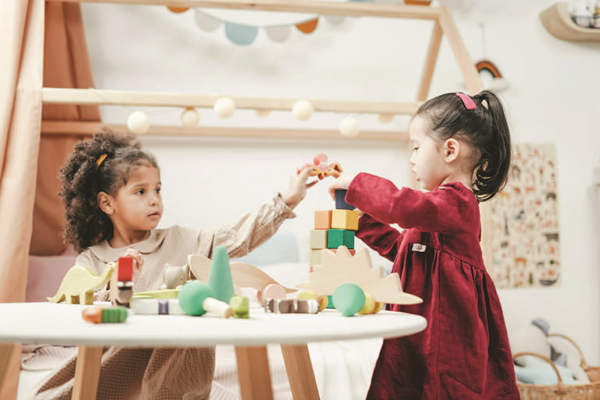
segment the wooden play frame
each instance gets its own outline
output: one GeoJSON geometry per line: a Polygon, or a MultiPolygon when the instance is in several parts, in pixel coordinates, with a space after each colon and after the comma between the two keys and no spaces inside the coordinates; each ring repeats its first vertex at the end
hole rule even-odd
{"type": "MultiPolygon", "coordinates": [[[[413,102],[376,102],[309,99],[318,112],[393,114],[414,115],[420,104],[427,99],[442,39],[445,34],[468,90],[473,95],[484,89],[479,75],[448,9],[443,6],[433,7],[355,2],[337,2],[294,0],[197,0],[176,1],[164,0],[45,0],[49,2],[102,3],[252,10],[307,13],[322,15],[355,16],[431,20],[434,25],[416,97],[413,102]]],[[[65,104],[155,106],[212,108],[218,96],[87,89],[43,88],[42,103],[65,104]]],[[[232,127],[202,127],[186,128],[179,126],[155,126],[150,128],[149,135],[181,135],[261,138],[290,138],[344,140],[379,140],[399,142],[408,142],[407,132],[362,131],[356,138],[345,138],[336,130],[252,128],[232,127]]],[[[236,347],[241,395],[243,399],[273,399],[272,390],[264,390],[271,385],[266,347],[236,347]]],[[[315,399],[319,397],[307,345],[295,346],[281,346],[294,398],[315,399]]],[[[80,346],[73,395],[73,399],[95,399],[99,376],[102,348],[80,346]]],[[[42,121],[41,133],[45,135],[91,135],[105,125],[98,122],[42,121]]],[[[301,99],[227,96],[233,98],[238,109],[271,110],[291,110],[294,102],[301,99]]],[[[491,266],[491,216],[489,202],[481,205],[482,217],[482,247],[486,265],[491,266]]],[[[117,132],[128,132],[125,125],[107,126],[117,132]]]]}

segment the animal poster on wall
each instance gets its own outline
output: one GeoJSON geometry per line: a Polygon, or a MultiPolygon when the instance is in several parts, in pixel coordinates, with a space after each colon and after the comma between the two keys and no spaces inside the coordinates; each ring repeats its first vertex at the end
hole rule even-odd
{"type": "Polygon", "coordinates": [[[510,288],[556,286],[560,284],[560,273],[561,269],[560,254],[559,216],[558,212],[556,152],[553,144],[518,144],[513,146],[513,162],[510,170],[508,183],[503,191],[491,201],[492,213],[492,240],[493,264],[490,273],[498,288],[510,288]]]}

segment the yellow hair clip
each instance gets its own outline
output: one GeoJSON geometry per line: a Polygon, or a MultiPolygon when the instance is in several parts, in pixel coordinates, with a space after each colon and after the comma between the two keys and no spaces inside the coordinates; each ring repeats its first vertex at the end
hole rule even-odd
{"type": "Polygon", "coordinates": [[[106,159],[107,155],[108,154],[103,154],[97,159],[96,163],[97,165],[97,169],[98,169],[102,162],[106,159]]]}

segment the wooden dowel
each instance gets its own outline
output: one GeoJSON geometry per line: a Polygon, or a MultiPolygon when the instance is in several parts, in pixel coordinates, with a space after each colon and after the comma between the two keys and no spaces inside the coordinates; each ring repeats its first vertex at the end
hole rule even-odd
{"type": "Polygon", "coordinates": [[[417,101],[426,101],[432,80],[433,74],[439,51],[443,34],[440,24],[436,22],[434,26],[430,41],[425,63],[421,78],[417,95],[417,101]]]}
{"type": "Polygon", "coordinates": [[[291,0],[230,0],[226,1],[218,0],[92,0],[46,0],[49,1],[87,3],[106,3],[140,5],[159,5],[177,7],[189,7],[270,11],[300,13],[312,13],[324,15],[357,16],[417,19],[438,19],[440,14],[439,9],[435,7],[369,3],[351,2],[338,2],[291,0]]]}
{"type": "MultiPolygon", "coordinates": [[[[296,129],[262,128],[226,127],[204,127],[200,126],[191,128],[179,126],[151,126],[148,132],[139,136],[189,136],[222,137],[266,138],[277,139],[302,139],[347,141],[358,140],[395,142],[406,142],[408,136],[406,131],[362,131],[355,137],[350,138],[344,136],[337,130],[315,129],[296,129]]],[[[108,125],[98,122],[58,121],[42,121],[41,131],[42,135],[92,135],[106,127],[120,134],[130,134],[126,125],[108,125]]]]}
{"type": "MultiPolygon", "coordinates": [[[[291,111],[295,103],[301,99],[205,95],[172,93],[141,92],[109,90],[87,89],[43,88],[42,99],[43,103],[66,104],[127,105],[136,106],[213,108],[217,100],[222,97],[229,97],[234,101],[237,109],[245,109],[283,111],[291,111]]],[[[413,115],[422,102],[380,102],[336,100],[306,99],[312,103],[316,111],[322,112],[388,114],[413,115]]]]}

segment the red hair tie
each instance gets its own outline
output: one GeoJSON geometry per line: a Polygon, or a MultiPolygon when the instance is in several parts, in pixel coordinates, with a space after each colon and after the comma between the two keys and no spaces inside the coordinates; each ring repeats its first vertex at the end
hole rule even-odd
{"type": "Polygon", "coordinates": [[[476,109],[476,105],[470,96],[460,92],[457,92],[456,95],[461,99],[467,110],[472,110],[476,109]]]}

